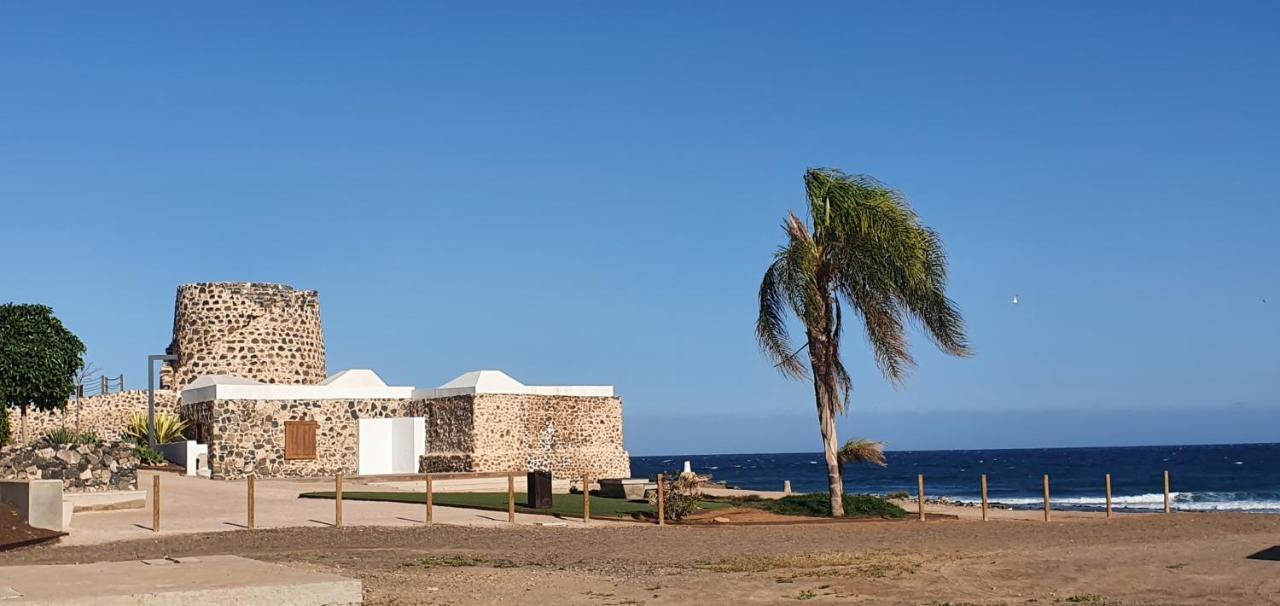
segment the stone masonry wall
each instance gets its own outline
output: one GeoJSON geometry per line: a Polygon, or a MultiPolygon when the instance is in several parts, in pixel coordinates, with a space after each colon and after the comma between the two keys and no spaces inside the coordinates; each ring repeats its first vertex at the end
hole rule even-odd
{"type": "Polygon", "coordinates": [[[408,400],[376,399],[370,400],[224,400],[183,405],[183,416],[197,429],[199,442],[208,444],[211,475],[214,479],[240,479],[251,473],[263,477],[320,477],[342,472],[355,475],[358,467],[358,418],[421,416],[422,405],[412,405],[408,400]],[[284,421],[312,420],[317,422],[317,458],[313,460],[285,460],[284,455],[284,421]]]}
{"type": "Polygon", "coordinates": [[[118,490],[137,490],[137,468],[139,461],[135,448],[126,442],[100,445],[32,445],[0,448],[0,478],[11,479],[62,479],[65,492],[94,492],[118,490]]]}
{"type": "Polygon", "coordinates": [[[200,283],[180,286],[176,295],[172,341],[167,351],[178,356],[178,362],[164,365],[161,374],[161,386],[180,390],[200,375],[228,374],[270,383],[315,384],[326,379],[325,347],[317,292],[296,290],[286,285],[251,283],[200,283]]]}
{"type": "MultiPolygon", "coordinates": [[[[18,409],[10,408],[8,417],[12,444],[25,444],[37,441],[47,432],[63,427],[90,432],[109,442],[121,440],[121,432],[133,415],[147,412],[147,392],[143,390],[132,390],[100,395],[76,400],[69,400],[65,409],[53,411],[29,410],[25,422],[25,436],[23,432],[24,423],[18,409]]],[[[177,413],[179,408],[178,393],[167,390],[156,390],[155,395],[157,412],[177,413]]]]}
{"type": "Polygon", "coordinates": [[[549,469],[554,477],[575,480],[587,474],[595,478],[630,477],[629,455],[623,448],[621,397],[550,396],[501,394],[482,394],[474,396],[459,396],[422,401],[427,408],[428,426],[427,452],[421,463],[424,471],[496,471],[549,469]]]}

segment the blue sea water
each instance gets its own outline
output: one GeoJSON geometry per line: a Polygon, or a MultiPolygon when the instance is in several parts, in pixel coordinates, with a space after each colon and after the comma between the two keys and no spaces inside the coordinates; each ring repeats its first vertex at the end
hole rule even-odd
{"type": "MultiPolygon", "coordinates": [[[[1192,511],[1233,511],[1280,514],[1280,444],[1225,445],[925,451],[887,451],[887,468],[856,464],[845,468],[845,487],[847,492],[885,494],[904,491],[915,495],[917,474],[925,474],[926,496],[973,502],[980,499],[980,474],[988,474],[989,501],[1016,507],[1041,507],[1043,474],[1049,474],[1054,508],[1094,510],[1105,506],[1104,474],[1111,473],[1115,509],[1148,510],[1163,508],[1163,471],[1170,470],[1173,509],[1192,511]]],[[[679,471],[688,460],[695,471],[736,487],[759,490],[782,490],[784,480],[790,480],[795,492],[826,492],[826,465],[820,453],[685,455],[631,457],[633,477],[656,477],[656,473],[679,471]]]]}

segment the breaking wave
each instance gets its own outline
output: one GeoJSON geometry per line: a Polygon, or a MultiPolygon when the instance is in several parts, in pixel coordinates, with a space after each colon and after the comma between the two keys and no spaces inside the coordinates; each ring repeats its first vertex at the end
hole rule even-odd
{"type": "MultiPolygon", "coordinates": [[[[1280,513],[1280,496],[1225,492],[1171,492],[1171,508],[1180,511],[1210,511],[1268,513],[1280,513]]],[[[1162,510],[1164,505],[1163,492],[1135,495],[1117,495],[1112,498],[1113,510],[1162,510]]],[[[1105,497],[1051,497],[1051,505],[1055,508],[1089,510],[1103,510],[1106,504],[1105,497]]],[[[1017,508],[1040,508],[1043,504],[1042,498],[1019,497],[1015,498],[991,498],[990,503],[1017,508]]],[[[978,503],[978,499],[966,497],[950,500],[966,503],[978,503]]]]}

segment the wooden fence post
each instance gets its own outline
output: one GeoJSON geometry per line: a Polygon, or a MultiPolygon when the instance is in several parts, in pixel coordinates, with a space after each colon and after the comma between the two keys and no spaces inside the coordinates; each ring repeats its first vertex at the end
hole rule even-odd
{"type": "Polygon", "coordinates": [[[153,478],[153,489],[152,493],[153,509],[153,532],[160,533],[160,522],[161,516],[160,495],[161,481],[159,472],[153,478]]]}
{"type": "Polygon", "coordinates": [[[925,521],[926,517],[925,510],[925,483],[923,474],[918,474],[918,519],[921,521],[925,521]]]}
{"type": "Polygon", "coordinates": [[[1170,475],[1168,470],[1165,470],[1163,474],[1164,486],[1164,511],[1167,515],[1171,513],[1170,481],[1170,475]]]}
{"type": "Polygon", "coordinates": [[[665,526],[665,479],[664,474],[659,473],[657,477],[657,506],[658,522],[659,526],[665,526]]]}
{"type": "Polygon", "coordinates": [[[507,478],[508,480],[508,520],[510,524],[516,524],[516,510],[515,501],[514,480],[515,476],[514,472],[508,472],[507,478]]]}
{"type": "Polygon", "coordinates": [[[1105,474],[1106,500],[1106,518],[1112,518],[1112,493],[1111,474],[1105,474]]]}
{"type": "Polygon", "coordinates": [[[589,487],[590,478],[588,475],[584,475],[583,482],[583,512],[584,510],[583,518],[584,526],[590,523],[590,504],[591,506],[589,487]]]}
{"type": "Polygon", "coordinates": [[[986,474],[981,474],[981,505],[982,521],[988,521],[988,482],[986,474]]]}
{"type": "Polygon", "coordinates": [[[1045,474],[1043,478],[1044,502],[1044,521],[1050,521],[1050,482],[1049,475],[1045,474]]]}
{"type": "Polygon", "coordinates": [[[430,474],[427,474],[425,478],[425,523],[429,525],[433,524],[433,493],[432,478],[430,474]]]}
{"type": "Polygon", "coordinates": [[[335,527],[343,527],[343,472],[338,472],[335,476],[335,527]]]}
{"type": "Polygon", "coordinates": [[[252,530],[256,527],[255,504],[255,482],[256,474],[254,475],[249,475],[247,479],[247,527],[252,530]]]}

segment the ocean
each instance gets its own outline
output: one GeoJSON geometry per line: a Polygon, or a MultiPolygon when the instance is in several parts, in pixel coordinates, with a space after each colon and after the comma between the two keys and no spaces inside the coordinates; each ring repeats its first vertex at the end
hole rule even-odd
{"type": "MultiPolygon", "coordinates": [[[[1049,473],[1054,509],[1099,510],[1105,506],[1105,474],[1111,473],[1115,510],[1157,510],[1163,507],[1163,471],[1170,471],[1173,509],[1188,511],[1227,511],[1280,514],[1280,444],[1259,444],[926,451],[887,451],[887,468],[855,464],[845,468],[846,492],[882,494],[901,492],[916,493],[917,473],[926,476],[926,496],[969,502],[980,501],[980,474],[987,474],[989,501],[1017,508],[1042,507],[1042,476],[1049,473]]],[[[760,490],[782,490],[784,481],[789,479],[795,492],[826,492],[826,466],[820,453],[774,453],[762,454],[679,455],[631,457],[633,477],[656,477],[657,473],[679,471],[687,459],[697,473],[706,474],[733,487],[760,490]]]]}

